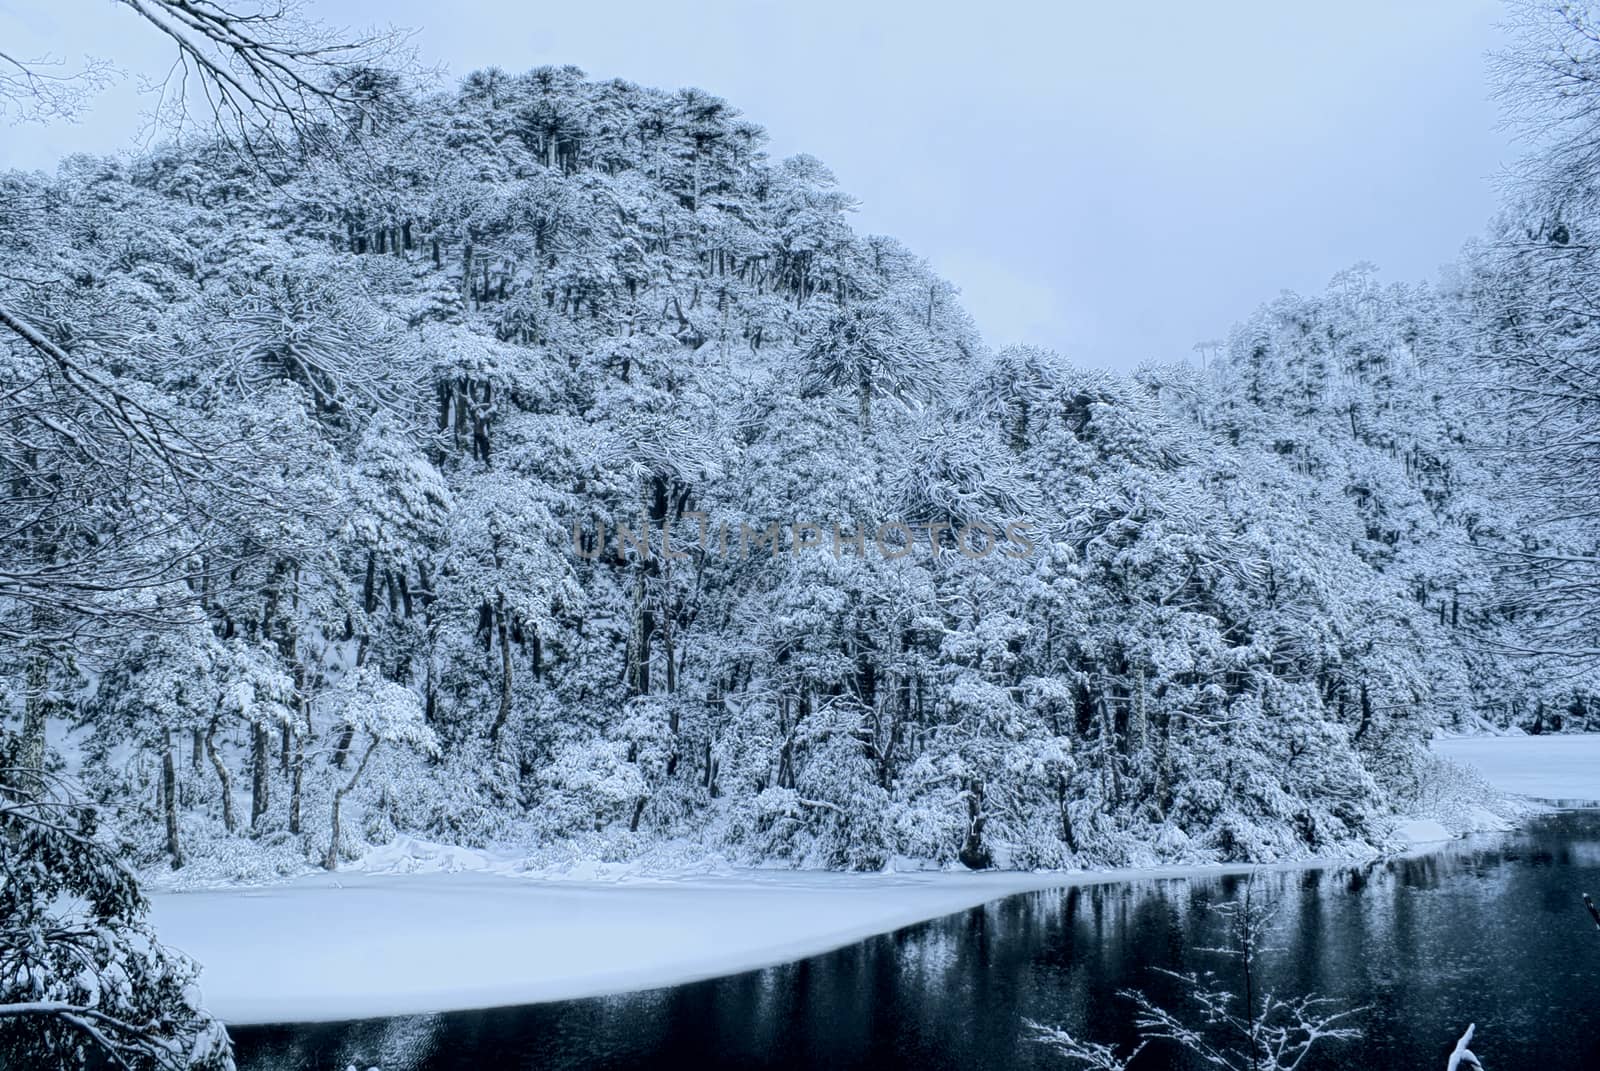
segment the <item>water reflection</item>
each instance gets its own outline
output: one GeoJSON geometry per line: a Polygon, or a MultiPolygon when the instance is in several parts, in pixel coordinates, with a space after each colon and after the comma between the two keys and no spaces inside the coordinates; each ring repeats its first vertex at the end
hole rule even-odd
{"type": "MultiPolygon", "coordinates": [[[[1023,1036],[1022,1019],[1049,1020],[1099,1041],[1132,1042],[1132,1026],[1119,990],[1137,986],[1171,1007],[1182,1001],[1175,983],[1153,968],[1228,970],[1228,962],[1202,949],[1226,943],[1225,927],[1207,906],[1239,894],[1243,877],[1085,887],[1017,896],[799,963],[669,989],[528,1007],[338,1024],[253,1028],[235,1032],[243,1071],[341,1071],[350,1065],[394,1071],[497,1068],[600,1068],[692,1066],[698,1068],[1049,1068],[1061,1064],[1023,1036]]],[[[1370,1008],[1360,1019],[1366,1041],[1313,1053],[1305,1068],[1438,1066],[1468,1021],[1479,1023],[1474,1049],[1489,1067],[1538,1067],[1542,1071],[1600,1068],[1600,936],[1581,905],[1580,893],[1600,886],[1600,811],[1547,815],[1517,834],[1456,842],[1437,853],[1352,866],[1259,874],[1255,892],[1279,903],[1267,940],[1266,983],[1283,994],[1316,992],[1370,1008]]],[[[1188,1067],[1173,1053],[1153,1050],[1136,1067],[1188,1067]]]]}

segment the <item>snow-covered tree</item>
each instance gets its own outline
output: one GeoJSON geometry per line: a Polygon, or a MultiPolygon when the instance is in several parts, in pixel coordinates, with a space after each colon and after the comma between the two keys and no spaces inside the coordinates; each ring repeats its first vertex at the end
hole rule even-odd
{"type": "Polygon", "coordinates": [[[145,919],[148,906],[129,871],[99,839],[95,810],[65,800],[55,784],[41,784],[36,771],[0,767],[0,953],[0,1060],[15,1067],[47,1066],[66,1069],[116,1066],[141,1071],[232,1071],[232,1048],[224,1028],[198,1005],[195,964],[159,944],[145,919]]]}

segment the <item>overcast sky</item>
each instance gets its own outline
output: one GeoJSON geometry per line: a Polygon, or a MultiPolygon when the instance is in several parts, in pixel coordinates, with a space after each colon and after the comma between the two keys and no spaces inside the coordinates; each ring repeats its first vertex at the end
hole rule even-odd
{"type": "MultiPolygon", "coordinates": [[[[1375,261],[1389,279],[1429,278],[1493,212],[1495,175],[1513,154],[1487,95],[1484,53],[1498,45],[1496,0],[1342,0],[1337,4],[1147,0],[1137,3],[912,3],[857,0],[538,3],[532,0],[311,0],[308,7],[329,23],[415,26],[421,54],[457,75],[493,63],[510,70],[571,62],[594,74],[669,88],[694,85],[723,97],[769,130],[773,155],[807,152],[821,158],[862,202],[858,227],[898,237],[955,282],[989,341],[1051,345],[1083,363],[1128,369],[1145,359],[1178,360],[1284,288],[1311,291],[1357,260],[1375,261]]],[[[25,55],[110,56],[134,71],[159,72],[171,58],[137,16],[104,0],[0,0],[0,49],[25,55]]],[[[50,167],[63,152],[128,148],[145,102],[129,84],[107,92],[80,125],[0,127],[0,167],[50,167]]]]}

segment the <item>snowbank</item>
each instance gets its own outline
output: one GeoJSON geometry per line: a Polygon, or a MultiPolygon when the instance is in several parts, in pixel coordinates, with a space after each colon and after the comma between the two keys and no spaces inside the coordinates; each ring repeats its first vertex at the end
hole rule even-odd
{"type": "Polygon", "coordinates": [[[1485,737],[1438,738],[1432,742],[1433,753],[1473,768],[1494,788],[1546,800],[1573,802],[1600,802],[1600,734],[1546,734],[1485,737]]]}
{"type": "Polygon", "coordinates": [[[201,980],[207,1008],[230,1024],[319,1021],[420,1013],[574,998],[681,983],[794,960],[1022,891],[1140,878],[1209,875],[1246,868],[1208,867],[1070,874],[964,873],[859,874],[748,870],[725,876],[591,881],[516,877],[470,869],[441,873],[312,875],[280,886],[154,893],[152,918],[163,940],[195,957],[205,968],[201,980]]]}
{"type": "Polygon", "coordinates": [[[1453,839],[1453,833],[1437,820],[1429,818],[1418,818],[1400,821],[1393,830],[1394,838],[1407,846],[1415,846],[1431,844],[1453,839]]]}
{"type": "MultiPolygon", "coordinates": [[[[337,1020],[549,1001],[676,984],[794,960],[1023,891],[1126,880],[1216,875],[1248,867],[1178,867],[1069,873],[960,873],[924,871],[872,874],[736,870],[663,877],[597,865],[561,876],[526,872],[526,856],[448,847],[402,837],[362,859],[359,871],[309,875],[281,885],[153,893],[153,920],[164,940],[200,960],[207,1006],[231,1024],[337,1020]]],[[[1561,800],[1600,800],[1600,734],[1438,739],[1434,753],[1479,770],[1487,786],[1470,779],[1486,800],[1497,790],[1561,800]]],[[[1425,845],[1471,830],[1505,829],[1511,822],[1456,786],[1451,794],[1393,827],[1396,845],[1425,845]]]]}

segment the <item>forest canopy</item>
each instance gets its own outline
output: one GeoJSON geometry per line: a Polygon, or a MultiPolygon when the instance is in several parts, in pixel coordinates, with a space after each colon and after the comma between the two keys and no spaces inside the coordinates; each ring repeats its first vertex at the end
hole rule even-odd
{"type": "Polygon", "coordinates": [[[1377,846],[1428,774],[1425,740],[1439,726],[1585,727],[1595,713],[1590,663],[1573,657],[1571,614],[1595,547],[1583,515],[1529,495],[1532,451],[1580,450],[1528,416],[1493,369],[1540,359],[1529,335],[1582,347],[1588,315],[1547,312],[1593,206],[1586,174],[1541,185],[1436,285],[1387,284],[1357,265],[1311,296],[1284,295],[1235,328],[1208,368],[1152,365],[1127,378],[1080,369],[1048,350],[987,348],[948,283],[894,239],[855,233],[851,198],[815,158],[769,159],[763,131],[722,99],[549,68],[477,71],[443,94],[370,78],[345,130],[320,129],[316,152],[196,139],[126,159],[70,157],[55,172],[0,175],[0,301],[42,346],[14,333],[0,349],[0,464],[4,470],[0,673],[24,766],[44,761],[47,722],[70,725],[76,768],[134,859],[245,876],[341,862],[401,832],[473,846],[512,839],[547,853],[622,858],[666,849],[813,866],[874,869],[899,856],[979,867],[1280,858],[1377,846]],[[703,535],[747,527],[767,541],[760,553],[721,553],[703,535]],[[885,522],[917,522],[918,554],[881,554],[885,522]],[[972,554],[985,527],[1009,553],[972,554]]]}

